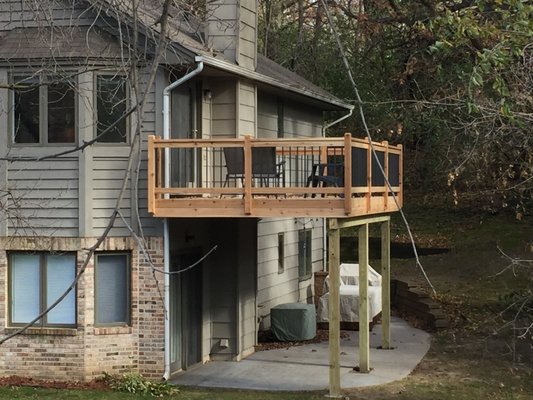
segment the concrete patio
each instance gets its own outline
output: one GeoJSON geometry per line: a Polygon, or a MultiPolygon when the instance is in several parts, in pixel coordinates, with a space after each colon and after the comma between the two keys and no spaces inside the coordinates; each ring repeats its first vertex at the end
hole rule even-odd
{"type": "MultiPolygon", "coordinates": [[[[170,381],[176,385],[276,391],[293,391],[322,390],[328,388],[329,378],[328,342],[318,343],[273,350],[257,352],[240,362],[211,362],[178,374],[170,381]]],[[[358,363],[358,332],[350,332],[348,338],[341,339],[341,388],[352,388],[383,384],[398,380],[408,376],[428,351],[430,343],[430,335],[424,331],[411,327],[403,320],[393,317],[391,323],[392,350],[381,350],[377,348],[381,345],[381,325],[376,325],[371,333],[370,365],[373,369],[367,374],[357,373],[353,369],[358,363]]]]}

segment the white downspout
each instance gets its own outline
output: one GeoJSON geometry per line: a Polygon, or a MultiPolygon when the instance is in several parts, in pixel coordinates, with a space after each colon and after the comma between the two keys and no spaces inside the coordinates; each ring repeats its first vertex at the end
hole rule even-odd
{"type": "MultiPolygon", "coordinates": [[[[170,278],[169,274],[170,270],[170,246],[168,218],[164,218],[164,225],[164,308],[165,312],[164,331],[164,372],[163,379],[168,380],[170,377],[170,326],[169,313],[170,301],[169,294],[170,278]]],[[[203,69],[204,65],[201,57],[198,56],[194,58],[198,66],[194,70],[172,83],[163,90],[163,139],[170,139],[170,95],[171,91],[200,73],[203,69]]],[[[165,148],[164,183],[165,188],[170,188],[170,152],[168,148],[165,148]]],[[[168,198],[168,194],[164,195],[168,198]]]]}
{"type": "MultiPolygon", "coordinates": [[[[327,218],[323,218],[323,270],[326,271],[327,269],[327,218]]],[[[322,137],[325,137],[326,131],[327,129],[349,117],[353,114],[354,107],[352,107],[347,114],[334,121],[323,126],[322,131],[322,137]]]]}
{"type": "Polygon", "coordinates": [[[325,137],[326,130],[347,118],[349,118],[353,113],[354,108],[352,105],[348,113],[349,114],[344,115],[338,119],[334,121],[323,126],[322,131],[322,136],[325,137]]]}

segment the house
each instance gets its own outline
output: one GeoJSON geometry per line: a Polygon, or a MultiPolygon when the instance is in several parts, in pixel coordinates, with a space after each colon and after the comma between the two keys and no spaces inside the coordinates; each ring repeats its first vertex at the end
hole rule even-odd
{"type": "Polygon", "coordinates": [[[156,379],[210,360],[238,360],[253,352],[258,330],[269,328],[269,308],[284,302],[312,302],[313,272],[325,269],[325,218],[396,212],[390,190],[401,196],[401,148],[375,143],[392,184],[390,189],[376,173],[368,143],[351,138],[323,138],[324,112],[350,113],[352,107],[277,64],[257,54],[257,3],[249,0],[208,2],[201,16],[170,5],[168,21],[161,17],[161,1],[143,0],[133,13],[130,2],[95,0],[30,1],[8,0],[0,4],[0,337],[13,333],[47,309],[79,275],[76,287],[61,302],[26,331],[0,345],[0,374],[41,378],[90,380],[103,372],[120,373],[132,370],[156,379]],[[232,148],[241,171],[230,170],[231,153],[232,148]]]}

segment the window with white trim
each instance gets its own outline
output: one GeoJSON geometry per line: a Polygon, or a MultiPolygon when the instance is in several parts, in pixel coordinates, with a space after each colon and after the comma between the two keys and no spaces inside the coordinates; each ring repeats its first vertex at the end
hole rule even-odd
{"type": "Polygon", "coordinates": [[[127,253],[111,253],[99,253],[95,255],[96,260],[95,265],[95,325],[100,326],[125,326],[130,324],[130,305],[131,297],[130,288],[131,284],[130,261],[130,255],[127,253]]]}
{"type": "MultiPolygon", "coordinates": [[[[23,325],[31,321],[57,300],[74,281],[76,273],[76,257],[75,253],[21,252],[10,252],[9,257],[9,322],[11,326],[23,325]]],[[[76,323],[76,291],[74,287],[59,304],[32,326],[38,327],[74,327],[76,323]]]]}

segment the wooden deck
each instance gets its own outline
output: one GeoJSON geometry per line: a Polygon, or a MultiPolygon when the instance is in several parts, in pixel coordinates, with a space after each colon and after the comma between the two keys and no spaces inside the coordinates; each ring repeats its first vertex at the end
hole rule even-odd
{"type": "Polygon", "coordinates": [[[367,141],[353,138],[347,133],[343,138],[283,139],[254,139],[249,137],[234,139],[182,140],[171,139],[165,140],[150,135],[148,143],[148,210],[156,217],[327,217],[342,218],[394,212],[399,208],[392,194],[402,206],[402,146],[391,146],[385,142],[372,144],[390,185],[386,182],[367,141]]]}

